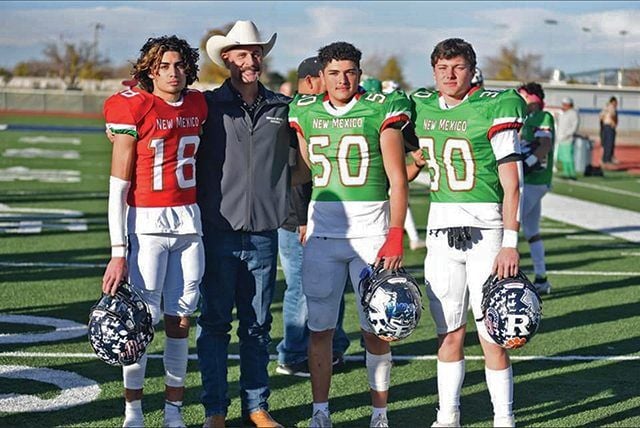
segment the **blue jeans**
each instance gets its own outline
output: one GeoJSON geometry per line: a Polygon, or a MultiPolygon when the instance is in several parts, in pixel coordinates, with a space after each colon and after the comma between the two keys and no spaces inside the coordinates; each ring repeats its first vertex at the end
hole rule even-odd
{"type": "MultiPolygon", "coordinates": [[[[299,241],[299,234],[280,228],[278,232],[280,261],[284,272],[287,287],[284,293],[283,306],[283,340],[277,345],[278,363],[293,364],[306,361],[309,336],[307,325],[308,314],[305,296],[302,291],[302,261],[303,247],[299,241]]],[[[333,347],[334,353],[344,354],[349,345],[350,341],[343,328],[344,308],[344,297],[341,302],[339,316],[333,340],[333,347]]]]}
{"type": "Polygon", "coordinates": [[[201,285],[201,314],[197,321],[202,330],[197,342],[197,348],[203,388],[201,400],[206,416],[225,415],[230,402],[228,395],[227,364],[233,306],[237,308],[240,361],[240,395],[243,418],[253,411],[261,409],[268,410],[267,400],[270,394],[268,383],[269,346],[271,339],[269,334],[272,320],[270,309],[275,287],[277,264],[277,230],[257,233],[209,230],[205,226],[203,239],[205,252],[205,271],[201,285]]]}

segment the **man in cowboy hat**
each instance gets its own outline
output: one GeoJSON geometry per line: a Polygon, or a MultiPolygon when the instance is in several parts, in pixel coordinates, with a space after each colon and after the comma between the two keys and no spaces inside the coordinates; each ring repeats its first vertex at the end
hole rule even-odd
{"type": "Polygon", "coordinates": [[[198,199],[202,214],[206,264],[201,289],[201,315],[198,322],[202,329],[197,345],[203,387],[202,402],[205,408],[205,427],[223,427],[230,400],[228,396],[227,363],[233,307],[237,308],[240,363],[240,390],[242,414],[244,421],[260,427],[281,427],[269,414],[267,399],[270,394],[268,383],[269,343],[272,318],[270,311],[276,279],[278,239],[277,230],[287,217],[290,174],[288,163],[290,147],[296,147],[295,137],[288,127],[289,98],[268,90],[258,81],[265,56],[271,51],[276,39],[275,33],[265,42],[252,21],[237,21],[226,36],[214,35],[207,41],[206,51],[213,62],[230,70],[230,77],[218,89],[204,93],[210,110],[197,161],[198,199]]]}

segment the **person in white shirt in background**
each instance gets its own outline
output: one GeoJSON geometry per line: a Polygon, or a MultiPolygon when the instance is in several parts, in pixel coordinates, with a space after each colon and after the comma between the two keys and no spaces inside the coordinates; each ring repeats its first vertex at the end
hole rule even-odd
{"type": "Polygon", "coordinates": [[[578,130],[580,122],[578,113],[575,109],[573,99],[569,97],[562,98],[562,113],[558,116],[557,131],[557,139],[558,143],[557,154],[557,158],[561,166],[561,175],[563,178],[576,179],[576,174],[574,160],[574,137],[578,130]]]}

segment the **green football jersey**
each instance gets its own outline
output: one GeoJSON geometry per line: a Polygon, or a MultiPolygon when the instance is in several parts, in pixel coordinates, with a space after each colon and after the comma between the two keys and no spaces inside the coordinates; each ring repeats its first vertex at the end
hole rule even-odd
{"type": "Polygon", "coordinates": [[[411,95],[415,105],[416,132],[431,174],[431,194],[433,202],[502,202],[503,191],[499,181],[496,156],[490,140],[498,132],[509,129],[517,130],[522,126],[525,104],[521,97],[513,90],[497,91],[478,89],[470,94],[466,100],[451,109],[442,109],[439,104],[438,93],[433,91],[418,90],[411,95]]]}
{"type": "Polygon", "coordinates": [[[394,122],[410,121],[411,103],[403,93],[386,94],[367,92],[355,96],[347,106],[336,109],[328,102],[328,97],[321,95],[297,95],[290,105],[289,121],[291,126],[305,138],[311,169],[313,187],[308,219],[308,235],[338,238],[353,238],[386,235],[389,218],[389,185],[383,162],[380,144],[380,137],[383,130],[394,122]]]}
{"type": "Polygon", "coordinates": [[[401,93],[385,94],[370,92],[357,94],[352,107],[345,113],[338,116],[328,106],[329,101],[321,95],[299,95],[291,102],[289,117],[291,125],[304,136],[307,143],[313,181],[312,201],[382,201],[388,199],[388,182],[384,169],[380,147],[380,134],[390,123],[410,120],[411,104],[408,98],[401,93]]]}
{"type": "Polygon", "coordinates": [[[533,112],[526,116],[521,132],[521,140],[523,152],[527,150],[527,147],[535,142],[536,138],[541,137],[550,137],[552,146],[546,158],[541,160],[541,164],[543,169],[526,174],[524,180],[525,184],[550,185],[552,180],[553,160],[553,153],[555,142],[555,128],[553,115],[546,111],[541,110],[533,112]]]}

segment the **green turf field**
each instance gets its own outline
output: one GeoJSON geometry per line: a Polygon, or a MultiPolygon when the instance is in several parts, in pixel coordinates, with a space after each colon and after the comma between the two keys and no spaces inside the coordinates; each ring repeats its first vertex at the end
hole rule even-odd
{"type": "MultiPolygon", "coordinates": [[[[106,208],[111,144],[99,133],[20,132],[0,131],[0,354],[0,427],[62,426],[121,427],[123,410],[121,371],[94,359],[85,336],[47,342],[16,343],[16,338],[51,336],[55,328],[46,320],[27,318],[17,322],[10,315],[64,319],[85,325],[89,308],[100,295],[100,278],[109,256],[106,208]],[[79,158],[23,158],[28,148],[39,149],[38,156],[76,151],[79,158]],[[47,406],[92,398],[89,402],[64,409],[38,412],[47,406]],[[84,386],[64,387],[62,370],[73,380],[84,379],[84,386]],[[66,183],[54,182],[61,177],[50,172],[38,175],[40,170],[69,171],[66,183]],[[28,139],[41,136],[68,140],[30,143],[28,139]],[[10,180],[19,172],[21,181],[10,180]]],[[[540,331],[530,344],[510,354],[514,357],[516,422],[520,426],[640,426],[640,265],[640,245],[543,218],[542,226],[553,293],[544,297],[544,317],[540,331]]],[[[396,427],[430,426],[436,415],[436,334],[427,308],[417,332],[405,341],[392,345],[395,357],[389,408],[390,424],[396,427]]],[[[337,427],[367,427],[370,416],[370,403],[357,326],[353,291],[348,291],[345,327],[352,340],[345,369],[333,376],[331,399],[332,420],[337,427]]],[[[554,182],[554,192],[640,212],[640,190],[638,179],[621,172],[606,172],[606,177],[554,182]]],[[[462,399],[462,424],[466,426],[491,426],[492,415],[478,339],[468,334],[466,352],[469,357],[462,399]]],[[[286,426],[306,426],[311,410],[310,381],[276,374],[274,361],[270,365],[272,393],[270,403],[273,416],[286,426]]],[[[144,405],[147,426],[161,426],[163,402],[163,372],[161,359],[149,359],[144,405]]],[[[189,426],[201,426],[205,414],[199,403],[200,383],[197,361],[192,360],[189,367],[184,416],[189,426]]],[[[101,125],[99,120],[0,116],[0,123],[101,125]]],[[[411,184],[411,209],[423,237],[428,205],[424,186],[411,184]]],[[[238,392],[238,361],[229,362],[231,406],[227,426],[241,426],[238,392]]],[[[282,295],[285,285],[279,274],[278,291],[273,306],[272,355],[282,334],[282,295]]],[[[405,263],[422,283],[425,250],[411,251],[407,245],[405,263]]],[[[163,350],[162,324],[149,352],[159,357],[163,350]]],[[[520,244],[523,269],[532,271],[527,244],[520,244]]],[[[237,340],[233,338],[229,353],[238,354],[237,340]]],[[[192,333],[190,354],[195,354],[195,341],[192,333]]]]}

